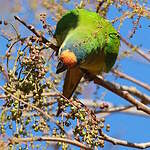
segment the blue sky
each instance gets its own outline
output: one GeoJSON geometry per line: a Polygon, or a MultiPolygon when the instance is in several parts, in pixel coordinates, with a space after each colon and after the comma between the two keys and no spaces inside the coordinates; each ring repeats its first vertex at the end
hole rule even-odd
{"type": "MultiPolygon", "coordinates": [[[[111,129],[109,133],[108,134],[114,137],[132,142],[148,142],[150,138],[150,117],[142,116],[131,115],[120,113],[114,113],[106,118],[106,123],[108,123],[111,125],[111,129]]],[[[150,66],[148,62],[135,53],[131,56],[127,58],[126,57],[121,59],[122,60],[118,62],[115,64],[119,64],[121,70],[125,73],[139,80],[148,84],[150,84],[149,76],[150,74],[150,66]]],[[[142,26],[142,28],[137,30],[136,33],[130,41],[134,44],[140,46],[138,45],[142,45],[141,49],[146,53],[148,53],[150,49],[149,39],[150,31],[150,27],[148,27],[150,24],[149,20],[145,18],[143,18],[140,22],[142,26]]],[[[32,10],[27,7],[27,3],[24,3],[22,10],[19,14],[19,16],[20,16],[30,23],[34,23],[40,20],[35,19],[35,15],[33,14],[32,10]]],[[[120,106],[129,104],[127,101],[114,94],[110,92],[107,92],[105,99],[115,105],[119,105],[120,106]]],[[[128,81],[121,79],[117,79],[117,80],[112,77],[111,73],[110,72],[107,76],[108,80],[112,80],[117,82],[123,85],[134,86],[138,89],[145,93],[149,95],[150,93],[146,90],[128,81]]],[[[129,33],[132,28],[131,20],[126,20],[121,28],[120,33],[122,36],[126,37],[130,34],[129,33]]],[[[115,146],[111,147],[111,145],[112,144],[107,143],[103,149],[105,150],[109,150],[111,148],[111,150],[131,150],[134,148],[129,148],[121,146],[115,146]]],[[[117,11],[112,7],[107,17],[111,20],[117,15],[119,15],[117,11]]],[[[3,14],[3,18],[7,18],[12,21],[14,20],[13,17],[16,13],[6,13],[6,11],[5,11],[1,14],[3,14]]],[[[6,49],[5,46],[5,42],[7,42],[0,37],[1,44],[0,45],[0,54],[4,53],[6,49]]],[[[29,34],[28,30],[21,26],[20,31],[22,31],[24,35],[25,34],[29,34]]],[[[123,50],[127,50],[126,46],[122,44],[122,45],[120,49],[120,54],[123,50]]],[[[100,97],[103,92],[104,88],[100,88],[99,95],[100,97]]],[[[72,5],[66,4],[65,7],[69,9],[73,7],[72,5]]],[[[40,12],[45,11],[43,8],[39,8],[42,10],[37,10],[36,13],[40,12]]],[[[0,0],[0,4],[3,2],[0,0]]],[[[39,24],[36,26],[39,27],[39,24]]],[[[117,27],[117,24],[114,26],[117,27]]],[[[50,17],[49,20],[51,20],[50,17]]],[[[0,83],[3,84],[3,82],[0,83]]]]}

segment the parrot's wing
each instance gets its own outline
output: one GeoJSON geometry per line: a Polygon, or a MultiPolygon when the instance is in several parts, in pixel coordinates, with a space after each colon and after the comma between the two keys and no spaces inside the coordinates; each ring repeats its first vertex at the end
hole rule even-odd
{"type": "Polygon", "coordinates": [[[67,98],[69,99],[72,95],[77,86],[84,74],[84,72],[78,67],[80,66],[78,66],[68,69],[66,74],[63,88],[63,95],[67,98]]]}

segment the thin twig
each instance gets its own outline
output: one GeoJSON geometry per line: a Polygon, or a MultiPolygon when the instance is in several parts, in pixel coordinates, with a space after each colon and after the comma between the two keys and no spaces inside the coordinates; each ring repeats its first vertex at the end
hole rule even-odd
{"type": "Polygon", "coordinates": [[[138,80],[126,74],[119,71],[120,70],[112,69],[112,71],[115,75],[120,77],[121,78],[126,79],[132,82],[137,84],[137,85],[141,86],[150,91],[150,85],[149,85],[138,80]]]}
{"type": "Polygon", "coordinates": [[[114,107],[116,106],[103,110],[99,110],[94,112],[97,114],[101,114],[97,117],[103,117],[101,116],[105,117],[112,114],[113,113],[119,113],[117,112],[122,113],[133,115],[137,115],[145,117],[149,117],[150,116],[142,111],[138,111],[135,106],[131,105],[133,106],[118,106],[114,107]]]}
{"type": "Polygon", "coordinates": [[[15,138],[15,137],[11,139],[9,139],[9,144],[12,143],[10,144],[20,143],[24,143],[36,141],[46,141],[57,142],[61,142],[71,144],[78,147],[88,150],[91,150],[91,148],[83,144],[76,140],[61,138],[57,137],[43,136],[44,137],[40,136],[42,137],[38,137],[24,138],[15,138]]]}
{"type": "Polygon", "coordinates": [[[51,120],[53,118],[51,116],[39,108],[35,106],[32,104],[32,105],[17,97],[12,94],[6,90],[1,86],[0,85],[0,89],[1,89],[11,95],[11,97],[17,100],[22,103],[27,105],[27,106],[36,110],[42,114],[46,117],[51,120]]]}
{"type": "Polygon", "coordinates": [[[128,147],[136,148],[143,149],[150,147],[150,142],[140,143],[132,143],[127,141],[114,138],[107,135],[103,133],[101,133],[102,137],[99,137],[102,139],[110,142],[115,145],[120,145],[128,147]]]}
{"type": "Polygon", "coordinates": [[[124,86],[120,86],[120,89],[123,91],[127,91],[131,94],[132,94],[137,97],[140,98],[142,103],[145,104],[149,104],[150,102],[150,96],[147,95],[143,93],[136,89],[136,87],[130,86],[132,87],[124,86]]]}
{"type": "Polygon", "coordinates": [[[6,90],[1,86],[0,85],[0,89],[1,89],[7,93],[10,94],[11,97],[19,101],[19,102],[23,102],[22,103],[27,105],[29,107],[33,109],[38,111],[38,112],[42,114],[48,119],[49,119],[59,127],[63,132],[67,134],[64,130],[59,124],[59,123],[56,122],[55,119],[46,112],[41,109],[37,107],[32,104],[28,103],[21,99],[15,96],[6,90]]]}
{"type": "Polygon", "coordinates": [[[21,23],[33,33],[39,38],[41,38],[43,43],[45,44],[49,44],[47,45],[52,49],[56,51],[58,51],[59,48],[48,40],[41,34],[37,31],[36,30],[33,25],[28,25],[22,20],[17,16],[14,16],[15,19],[21,23]]]}
{"type": "Polygon", "coordinates": [[[95,111],[96,114],[101,113],[108,113],[117,112],[121,112],[125,110],[128,110],[129,108],[136,107],[132,105],[128,106],[122,106],[107,108],[109,109],[95,111]]]}
{"type": "MultiPolygon", "coordinates": [[[[14,45],[20,41],[20,39],[18,39],[14,41],[10,46],[6,52],[7,53],[11,53],[11,51],[14,45]]],[[[7,66],[6,64],[7,68],[7,73],[9,70],[9,63],[8,65],[9,61],[9,57],[7,57],[7,64],[6,62],[7,66]]]]}
{"type": "MultiPolygon", "coordinates": [[[[55,92],[45,92],[40,95],[43,97],[60,97],[60,94],[59,94],[55,92]]],[[[26,98],[23,99],[26,99],[34,97],[33,96],[33,94],[30,94],[26,95],[26,98]]],[[[0,99],[4,99],[8,97],[5,95],[0,94],[0,99]]],[[[55,101],[57,101],[56,99],[55,101]]]]}
{"type": "Polygon", "coordinates": [[[0,71],[3,75],[5,77],[6,81],[9,81],[8,73],[6,69],[1,65],[3,64],[0,64],[0,71]]]}
{"type": "Polygon", "coordinates": [[[94,83],[100,85],[116,94],[125,99],[132,104],[136,106],[138,110],[141,110],[146,113],[150,115],[150,109],[149,107],[145,105],[141,102],[136,99],[130,94],[128,93],[130,92],[124,91],[122,90],[119,84],[112,83],[108,81],[103,79],[103,78],[95,76],[93,76],[94,80],[94,83]]]}
{"type": "Polygon", "coordinates": [[[97,13],[98,13],[101,7],[105,1],[103,0],[101,1],[100,1],[97,7],[96,12],[97,13]]]}
{"type": "Polygon", "coordinates": [[[137,53],[148,61],[150,62],[150,57],[146,54],[139,48],[135,46],[134,46],[121,36],[120,37],[121,39],[123,43],[124,43],[130,48],[136,51],[137,53]]]}
{"type": "Polygon", "coordinates": [[[136,11],[136,14],[144,17],[148,17],[149,18],[150,17],[150,13],[149,8],[148,8],[143,5],[139,5],[141,4],[137,1],[129,0],[114,0],[117,2],[121,1],[122,5],[124,4],[125,5],[129,8],[131,8],[135,13],[136,11]]]}

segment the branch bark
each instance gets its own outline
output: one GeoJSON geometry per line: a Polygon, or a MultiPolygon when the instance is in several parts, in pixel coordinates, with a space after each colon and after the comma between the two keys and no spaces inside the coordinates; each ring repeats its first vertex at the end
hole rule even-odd
{"type": "Polygon", "coordinates": [[[137,47],[135,46],[134,46],[121,36],[120,37],[121,39],[123,43],[124,43],[130,48],[135,50],[138,54],[144,58],[149,62],[150,62],[150,57],[137,47]]]}
{"type": "Polygon", "coordinates": [[[112,73],[119,77],[130,81],[137,84],[138,85],[150,91],[150,86],[149,85],[138,80],[126,74],[119,71],[120,70],[112,69],[112,73]]]}
{"type": "Polygon", "coordinates": [[[42,33],[41,35],[38,31],[37,32],[33,25],[29,25],[25,23],[27,22],[25,22],[17,16],[14,16],[15,19],[21,23],[33,33],[38,37],[42,39],[42,41],[44,44],[48,44],[49,47],[55,51],[58,51],[59,47],[58,47],[52,43],[43,36],[42,37],[42,33]]]}
{"type": "Polygon", "coordinates": [[[149,107],[145,105],[141,102],[136,99],[130,94],[128,93],[130,92],[124,91],[122,90],[120,85],[113,83],[110,82],[100,77],[94,76],[93,75],[94,81],[94,83],[100,85],[116,94],[125,99],[132,104],[136,106],[138,110],[141,110],[146,113],[150,115],[150,109],[149,107]]]}
{"type": "Polygon", "coordinates": [[[136,148],[143,149],[150,147],[150,142],[142,143],[132,143],[124,140],[120,140],[109,136],[103,133],[101,133],[102,135],[101,139],[108,141],[115,145],[120,145],[128,147],[136,148]]]}
{"type": "Polygon", "coordinates": [[[15,137],[11,139],[9,139],[9,144],[12,143],[10,144],[20,143],[24,143],[36,141],[45,141],[58,142],[62,142],[74,145],[75,146],[88,150],[92,150],[91,148],[83,144],[76,140],[68,139],[57,137],[44,136],[42,137],[38,137],[24,138],[15,138],[15,137]]]}

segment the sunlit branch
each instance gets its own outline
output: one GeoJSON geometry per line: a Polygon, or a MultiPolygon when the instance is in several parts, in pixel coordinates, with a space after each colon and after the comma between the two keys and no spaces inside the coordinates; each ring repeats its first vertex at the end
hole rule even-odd
{"type": "Polygon", "coordinates": [[[121,39],[123,43],[124,43],[130,48],[137,52],[137,53],[148,61],[150,62],[150,57],[146,54],[139,48],[135,46],[130,43],[125,39],[121,36],[121,39]]]}
{"type": "Polygon", "coordinates": [[[15,138],[9,139],[9,144],[12,143],[10,144],[20,143],[24,143],[36,141],[46,141],[57,142],[61,142],[73,145],[84,149],[90,150],[92,149],[87,146],[83,144],[76,140],[68,139],[57,137],[43,136],[44,137],[40,136],[42,137],[38,137],[24,138],[15,138]]]}
{"type": "Polygon", "coordinates": [[[120,85],[118,84],[113,83],[106,80],[100,77],[95,77],[97,76],[93,77],[94,79],[94,83],[100,85],[116,94],[125,99],[132,104],[136,106],[138,110],[142,110],[144,112],[148,114],[150,114],[150,109],[149,107],[145,105],[141,102],[136,99],[130,94],[129,93],[128,91],[124,91],[122,90],[120,85]]]}
{"type": "Polygon", "coordinates": [[[112,71],[115,75],[119,77],[130,81],[137,84],[138,85],[150,91],[150,85],[147,84],[142,82],[143,81],[140,81],[126,74],[119,71],[120,70],[112,69],[112,71]]]}
{"type": "Polygon", "coordinates": [[[128,147],[136,148],[143,149],[150,147],[150,142],[140,143],[133,143],[123,140],[122,140],[115,138],[109,136],[103,133],[101,133],[102,135],[101,139],[108,141],[115,145],[120,145],[128,147]]]}
{"type": "Polygon", "coordinates": [[[56,51],[58,51],[58,47],[56,46],[45,38],[44,36],[37,31],[36,30],[33,25],[29,25],[27,24],[17,16],[15,16],[13,17],[21,23],[33,33],[39,38],[41,38],[43,43],[46,44],[48,44],[49,47],[56,51]]]}

